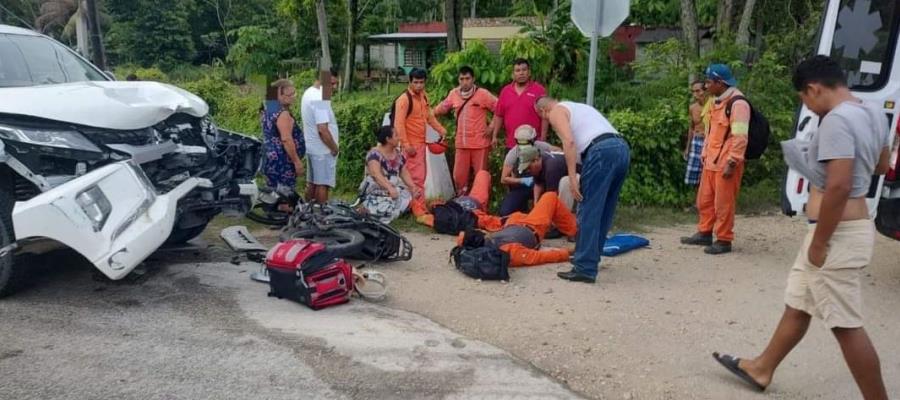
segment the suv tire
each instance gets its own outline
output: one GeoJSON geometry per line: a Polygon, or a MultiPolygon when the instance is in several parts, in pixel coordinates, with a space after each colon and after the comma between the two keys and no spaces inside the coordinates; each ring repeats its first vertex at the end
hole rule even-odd
{"type": "MultiPolygon", "coordinates": [[[[15,200],[13,193],[13,179],[12,172],[4,168],[0,168],[0,248],[4,248],[15,242],[14,232],[12,222],[12,213],[15,200]]],[[[11,250],[4,255],[0,256],[0,298],[10,295],[20,288],[25,274],[25,269],[23,265],[17,265],[14,261],[14,256],[11,250]]]]}

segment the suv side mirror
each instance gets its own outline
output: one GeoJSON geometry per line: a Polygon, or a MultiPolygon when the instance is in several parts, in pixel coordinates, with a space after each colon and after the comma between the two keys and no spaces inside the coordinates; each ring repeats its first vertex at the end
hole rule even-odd
{"type": "Polygon", "coordinates": [[[117,80],[116,76],[115,75],[112,71],[106,70],[107,71],[103,71],[103,72],[106,76],[112,80],[117,80]]]}

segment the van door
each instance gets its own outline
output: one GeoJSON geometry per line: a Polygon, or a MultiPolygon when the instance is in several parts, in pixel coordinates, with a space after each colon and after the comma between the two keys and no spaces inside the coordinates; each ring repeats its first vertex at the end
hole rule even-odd
{"type": "MultiPolygon", "coordinates": [[[[900,62],[898,58],[898,29],[900,25],[900,3],[896,0],[829,0],[819,35],[818,54],[829,55],[840,63],[845,71],[849,85],[855,96],[882,108],[891,133],[895,131],[900,110],[897,103],[900,98],[900,62]]],[[[782,200],[782,211],[788,215],[803,214],[808,199],[809,181],[792,169],[787,172],[782,200]]],[[[819,118],[804,106],[800,107],[795,127],[795,137],[808,140],[814,135],[819,123],[819,118]]],[[[884,176],[875,177],[867,196],[870,212],[874,218],[881,197],[884,176]]],[[[873,134],[886,134],[882,132],[873,134]]]]}

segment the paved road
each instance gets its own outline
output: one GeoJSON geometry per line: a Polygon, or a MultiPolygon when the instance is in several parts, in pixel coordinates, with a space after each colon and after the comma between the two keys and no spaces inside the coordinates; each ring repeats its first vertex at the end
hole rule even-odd
{"type": "Polygon", "coordinates": [[[428,399],[579,398],[567,388],[500,349],[458,335],[420,316],[357,300],[348,305],[316,312],[288,301],[266,298],[266,286],[246,279],[251,266],[226,263],[186,262],[183,258],[164,256],[148,263],[147,271],[142,277],[114,283],[96,278],[89,266],[66,261],[66,255],[56,255],[39,261],[53,266],[28,290],[0,302],[0,399],[381,399],[404,398],[428,399]]]}

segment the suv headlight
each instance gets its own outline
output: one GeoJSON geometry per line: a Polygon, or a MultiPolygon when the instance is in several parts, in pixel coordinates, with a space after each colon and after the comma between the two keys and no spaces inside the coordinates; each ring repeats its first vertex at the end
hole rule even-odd
{"type": "Polygon", "coordinates": [[[111,203],[99,187],[94,186],[82,192],[76,196],[76,202],[91,221],[95,232],[99,232],[103,227],[111,211],[111,203]]]}
{"type": "Polygon", "coordinates": [[[40,128],[22,127],[0,124],[0,137],[7,139],[35,145],[96,152],[102,152],[98,147],[80,133],[72,129],[54,129],[40,128]]]}

